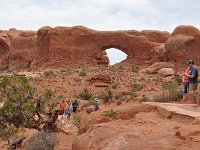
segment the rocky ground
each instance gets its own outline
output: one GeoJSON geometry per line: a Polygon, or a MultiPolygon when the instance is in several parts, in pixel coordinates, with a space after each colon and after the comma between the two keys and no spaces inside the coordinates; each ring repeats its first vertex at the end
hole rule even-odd
{"type": "MultiPolygon", "coordinates": [[[[55,93],[54,100],[59,101],[63,99],[70,100],[78,99],[80,105],[78,115],[80,116],[79,120],[81,124],[79,128],[74,124],[75,121],[72,115],[71,123],[66,125],[64,128],[67,134],[60,132],[55,134],[59,138],[59,143],[55,148],[59,150],[81,150],[94,150],[98,149],[113,150],[130,150],[134,149],[149,150],[180,150],[189,150],[187,149],[196,150],[200,147],[200,129],[199,125],[193,125],[190,119],[185,119],[178,118],[174,119],[164,117],[159,114],[155,106],[151,106],[140,103],[143,101],[154,101],[156,96],[163,93],[162,83],[174,80],[175,78],[172,65],[168,63],[161,63],[148,67],[142,67],[138,66],[128,67],[117,65],[105,68],[106,67],[99,67],[76,69],[37,70],[21,70],[16,73],[25,75],[29,78],[31,82],[39,91],[43,91],[45,89],[50,89],[55,93]],[[88,100],[82,100],[80,93],[83,89],[87,89],[94,96],[100,95],[109,89],[112,91],[112,100],[105,104],[101,98],[100,110],[96,112],[86,113],[86,109],[93,107],[89,105],[88,100]],[[80,106],[85,106],[82,110],[80,106]]],[[[0,145],[0,149],[6,149],[5,141],[1,141],[0,145]]],[[[180,99],[176,101],[172,99],[168,102],[180,103],[180,99]]],[[[27,130],[29,137],[31,132],[28,128],[27,130]]],[[[182,71],[179,71],[179,75],[181,75],[182,71]]],[[[161,101],[164,99],[158,99],[161,101]]]]}

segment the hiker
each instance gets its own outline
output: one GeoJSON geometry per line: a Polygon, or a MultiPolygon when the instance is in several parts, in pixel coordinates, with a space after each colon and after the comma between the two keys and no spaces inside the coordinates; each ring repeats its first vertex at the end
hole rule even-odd
{"type": "Polygon", "coordinates": [[[99,100],[100,99],[96,98],[94,100],[94,109],[95,111],[99,110],[99,100]]]}
{"type": "Polygon", "coordinates": [[[64,115],[63,117],[65,111],[66,105],[65,100],[62,100],[61,104],[60,102],[60,110],[63,110],[63,115],[61,116],[61,120],[63,120],[64,115]]]}
{"type": "Polygon", "coordinates": [[[190,69],[190,67],[188,66],[184,73],[183,80],[183,100],[182,101],[186,100],[185,99],[185,95],[189,92],[189,84],[188,77],[190,69]]]}
{"type": "Polygon", "coordinates": [[[76,98],[72,104],[74,114],[75,113],[76,113],[78,105],[78,100],[77,102],[76,98]]]}
{"type": "Polygon", "coordinates": [[[68,101],[66,106],[65,113],[66,117],[67,115],[67,122],[69,123],[71,115],[71,112],[72,106],[70,101],[68,101]]]}
{"type": "Polygon", "coordinates": [[[198,79],[198,70],[196,66],[195,65],[193,60],[189,60],[187,63],[187,67],[188,66],[190,70],[188,75],[187,75],[189,83],[189,92],[197,90],[197,85],[198,81],[197,83],[198,79]]]}

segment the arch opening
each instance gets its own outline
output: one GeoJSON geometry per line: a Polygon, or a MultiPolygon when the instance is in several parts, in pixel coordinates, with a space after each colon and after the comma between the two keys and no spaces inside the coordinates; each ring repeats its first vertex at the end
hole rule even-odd
{"type": "Polygon", "coordinates": [[[109,59],[109,65],[114,65],[123,61],[127,59],[128,55],[119,49],[114,48],[110,48],[105,50],[109,59]]]}
{"type": "Polygon", "coordinates": [[[110,65],[114,65],[123,61],[127,59],[128,55],[121,50],[116,48],[104,48],[104,50],[98,54],[96,56],[96,60],[98,65],[102,65],[106,66],[110,65]]]}

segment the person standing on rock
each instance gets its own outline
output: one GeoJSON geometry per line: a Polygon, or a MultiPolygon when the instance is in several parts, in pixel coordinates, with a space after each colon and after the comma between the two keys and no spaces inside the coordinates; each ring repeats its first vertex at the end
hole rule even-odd
{"type": "Polygon", "coordinates": [[[185,100],[185,96],[189,91],[189,84],[188,77],[190,69],[190,67],[188,66],[184,73],[183,80],[183,102],[185,100]]]}
{"type": "Polygon", "coordinates": [[[188,66],[190,71],[189,70],[189,74],[187,75],[189,83],[189,92],[197,90],[198,80],[198,70],[196,66],[195,65],[193,60],[188,60],[187,65],[188,66]]]}

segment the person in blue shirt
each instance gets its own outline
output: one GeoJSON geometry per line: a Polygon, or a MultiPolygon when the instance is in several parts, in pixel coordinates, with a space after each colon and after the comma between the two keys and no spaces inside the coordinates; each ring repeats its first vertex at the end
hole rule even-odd
{"type": "Polygon", "coordinates": [[[189,60],[187,63],[187,67],[188,65],[190,69],[188,76],[187,74],[188,77],[189,85],[189,91],[193,91],[197,90],[198,80],[198,70],[196,66],[195,65],[193,60],[189,60]]]}

